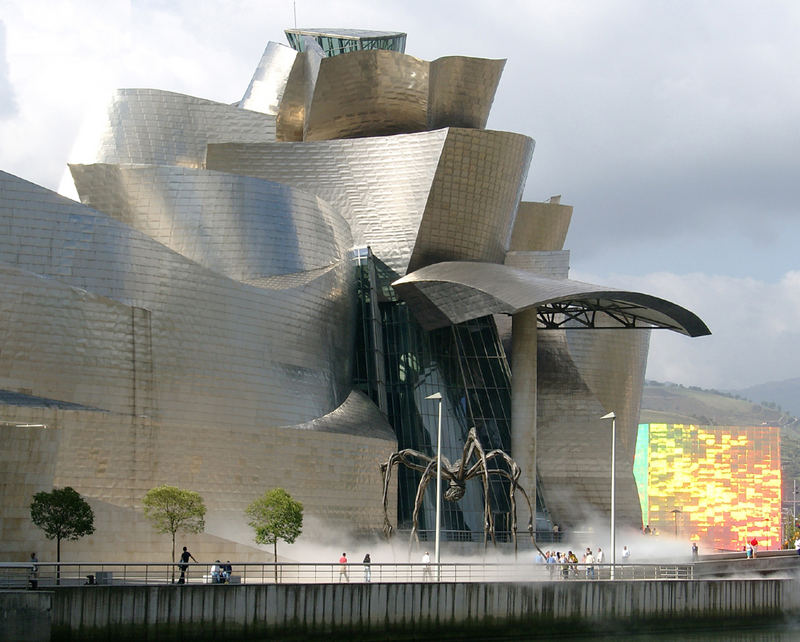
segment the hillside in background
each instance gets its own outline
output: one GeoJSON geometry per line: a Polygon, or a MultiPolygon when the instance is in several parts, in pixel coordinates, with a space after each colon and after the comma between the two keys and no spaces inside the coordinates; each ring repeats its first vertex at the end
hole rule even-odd
{"type": "MultiPolygon", "coordinates": [[[[764,425],[779,426],[781,430],[781,451],[784,497],[787,502],[791,499],[792,478],[800,480],[800,419],[780,409],[785,405],[768,398],[765,404],[755,403],[740,393],[730,393],[703,389],[694,386],[688,387],[676,384],[647,381],[644,388],[640,416],[640,423],[672,423],[731,426],[753,426],[764,425]]],[[[764,384],[771,387],[776,384],[764,384]]],[[[800,383],[800,379],[792,381],[800,383]]]]}
{"type": "Polygon", "coordinates": [[[766,383],[731,392],[745,398],[767,405],[771,403],[791,414],[800,417],[800,378],[766,383]]]}

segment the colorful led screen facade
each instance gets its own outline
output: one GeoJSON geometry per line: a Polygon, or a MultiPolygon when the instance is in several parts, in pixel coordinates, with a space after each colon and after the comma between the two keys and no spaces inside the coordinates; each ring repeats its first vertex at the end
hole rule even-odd
{"type": "Polygon", "coordinates": [[[779,427],[703,426],[676,424],[640,424],[634,472],[642,504],[644,521],[661,533],[701,542],[707,549],[739,550],[755,536],[761,547],[776,548],[780,547],[781,473],[779,427]]]}

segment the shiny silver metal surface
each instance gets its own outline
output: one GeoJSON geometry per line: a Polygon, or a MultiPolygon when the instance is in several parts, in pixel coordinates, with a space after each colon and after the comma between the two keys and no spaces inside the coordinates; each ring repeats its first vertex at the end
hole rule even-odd
{"type": "Polygon", "coordinates": [[[502,263],[508,239],[523,189],[535,142],[528,137],[512,133],[470,129],[450,128],[417,234],[407,270],[412,271],[433,263],[444,261],[482,261],[502,263]]]}
{"type": "Polygon", "coordinates": [[[384,137],[302,143],[208,145],[207,169],[257,177],[287,184],[319,196],[340,212],[350,224],[354,243],[357,247],[368,246],[390,267],[402,273],[409,262],[430,191],[440,163],[448,130],[384,137]]]}
{"type": "Polygon", "coordinates": [[[442,127],[485,128],[491,107],[505,64],[505,60],[491,60],[461,56],[447,56],[430,62],[427,113],[427,125],[430,130],[442,127]]]}
{"type": "Polygon", "coordinates": [[[339,210],[351,225],[354,244],[367,245],[390,267],[402,275],[410,264],[421,265],[440,260],[502,260],[534,143],[529,137],[503,132],[451,128],[415,134],[307,143],[208,145],[207,168],[286,183],[317,194],[339,210]]]}
{"type": "Polygon", "coordinates": [[[266,142],[275,140],[275,117],[212,101],[155,89],[119,89],[112,94],[105,105],[98,106],[96,120],[88,121],[82,128],[70,158],[71,163],[136,163],[200,168],[205,163],[206,144],[217,142],[266,142]]]}
{"type": "Polygon", "coordinates": [[[247,89],[239,103],[240,108],[277,116],[279,109],[290,74],[298,54],[295,50],[290,47],[274,42],[269,42],[265,50],[247,89]]]}
{"type": "Polygon", "coordinates": [[[281,141],[303,141],[306,107],[313,93],[313,82],[305,77],[310,74],[310,65],[307,53],[301,53],[296,55],[294,62],[288,76],[286,85],[283,89],[282,97],[279,103],[276,121],[276,140],[281,141]]]}
{"type": "Polygon", "coordinates": [[[455,324],[487,314],[513,314],[532,307],[539,308],[539,323],[549,327],[561,326],[564,319],[552,318],[560,314],[573,315],[565,323],[586,324],[590,327],[663,327],[691,336],[703,336],[711,333],[704,323],[693,313],[670,302],[647,294],[617,290],[566,279],[550,279],[499,264],[452,261],[429,266],[407,275],[391,284],[411,306],[420,311],[418,318],[427,328],[440,327],[444,318],[455,324]],[[433,305],[439,314],[430,313],[433,305]]]}
{"type": "Polygon", "coordinates": [[[537,430],[536,428],[537,465],[541,492],[554,521],[567,528],[590,523],[610,513],[610,481],[611,427],[599,418],[612,409],[617,415],[616,523],[631,528],[641,528],[641,509],[632,470],[641,391],[646,364],[649,330],[551,330],[538,332],[537,430]]]}
{"type": "Polygon", "coordinates": [[[422,131],[427,130],[428,62],[396,52],[381,50],[353,52],[323,59],[320,64],[319,73],[313,92],[313,99],[306,115],[304,140],[309,141],[374,136],[422,131]]]}
{"type": "Polygon", "coordinates": [[[509,251],[546,251],[561,250],[564,245],[571,219],[573,207],[557,203],[521,202],[514,223],[509,246],[509,251]]]}
{"type": "Polygon", "coordinates": [[[315,55],[313,41],[306,50],[298,54],[288,75],[277,113],[277,139],[284,141],[310,141],[409,133],[447,127],[484,128],[486,123],[505,61],[455,56],[442,58],[429,62],[395,51],[383,50],[357,51],[329,57],[319,50],[315,55]]]}
{"type": "Polygon", "coordinates": [[[314,195],[285,185],[249,177],[204,170],[165,166],[132,166],[96,164],[70,166],[82,202],[136,229],[189,259],[228,277],[253,284],[264,277],[304,272],[330,267],[347,259],[352,243],[349,224],[326,203],[314,195]]]}
{"type": "MultiPolygon", "coordinates": [[[[13,267],[125,304],[133,316],[123,325],[85,318],[94,339],[75,352],[71,343],[53,337],[51,345],[60,347],[57,355],[40,355],[59,363],[61,374],[72,371],[40,390],[38,367],[23,370],[19,375],[34,393],[118,412],[132,411],[132,387],[122,369],[104,355],[110,348],[115,356],[126,354],[131,363],[147,364],[147,376],[154,380],[152,416],[165,420],[233,421],[252,425],[257,417],[265,417],[273,425],[293,424],[311,420],[335,409],[350,393],[354,303],[352,267],[348,259],[337,260],[302,284],[254,287],[207,268],[126,225],[6,173],[0,176],[0,220],[6,233],[0,236],[0,256],[13,260],[13,267]],[[139,323],[149,338],[145,356],[131,353],[131,331],[139,332],[139,323]],[[91,375],[109,385],[91,386],[80,381],[91,375]]],[[[29,343],[9,344],[0,356],[0,368],[20,367],[15,355],[26,354],[25,362],[37,358],[44,346],[35,339],[37,332],[29,332],[29,343]]],[[[227,235],[219,230],[215,241],[222,256],[227,245],[237,249],[242,241],[241,230],[229,225],[227,235]]],[[[37,316],[37,292],[26,299],[39,323],[52,323],[51,309],[44,305],[37,316]]],[[[198,233],[195,246],[188,248],[202,258],[210,254],[198,233]]],[[[259,277],[263,268],[257,264],[247,278],[259,277]]],[[[194,196],[188,189],[184,194],[189,201],[194,196]]]]}

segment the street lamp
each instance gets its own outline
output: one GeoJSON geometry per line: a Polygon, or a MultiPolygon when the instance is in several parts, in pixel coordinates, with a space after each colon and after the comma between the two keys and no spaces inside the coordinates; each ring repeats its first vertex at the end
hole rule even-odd
{"type": "Polygon", "coordinates": [[[616,414],[612,411],[600,418],[603,419],[612,419],[612,439],[611,462],[611,512],[610,523],[611,545],[611,562],[610,579],[614,580],[616,559],[615,530],[615,476],[616,469],[615,462],[616,454],[615,452],[616,440],[615,436],[616,432],[616,414]]]}
{"type": "Polygon", "coordinates": [[[675,537],[677,540],[678,536],[678,515],[682,512],[680,509],[676,508],[671,511],[672,512],[674,516],[674,521],[675,537]]]}
{"type": "Polygon", "coordinates": [[[436,484],[436,500],[435,523],[435,561],[437,572],[437,581],[441,580],[440,555],[440,530],[441,508],[441,430],[442,396],[440,391],[426,397],[426,399],[438,400],[437,444],[437,461],[436,484]]]}

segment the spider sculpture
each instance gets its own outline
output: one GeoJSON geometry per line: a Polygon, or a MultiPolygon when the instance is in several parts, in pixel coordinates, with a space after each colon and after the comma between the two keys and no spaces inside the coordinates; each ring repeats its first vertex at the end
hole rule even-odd
{"type": "MultiPolygon", "coordinates": [[[[494,521],[489,490],[489,475],[495,474],[510,481],[510,500],[512,512],[512,537],[516,548],[517,542],[516,538],[517,524],[515,492],[519,490],[523,495],[528,505],[530,517],[528,524],[528,530],[533,541],[533,512],[530,500],[525,490],[518,482],[521,472],[516,462],[502,450],[497,449],[485,452],[473,427],[469,432],[460,461],[452,465],[446,457],[442,456],[441,477],[449,483],[443,495],[446,501],[457,502],[464,496],[466,481],[480,476],[483,482],[485,503],[484,508],[484,547],[488,544],[489,536],[496,545],[494,521]],[[488,467],[488,463],[495,459],[500,459],[506,463],[509,470],[488,467]]],[[[387,500],[392,467],[396,464],[401,464],[422,474],[417,490],[413,514],[413,527],[411,533],[411,542],[418,538],[418,518],[426,488],[430,481],[436,477],[436,457],[431,457],[413,449],[405,449],[392,454],[387,461],[380,466],[384,481],[383,501],[384,511],[384,533],[388,540],[394,530],[388,518],[387,500]]]]}

